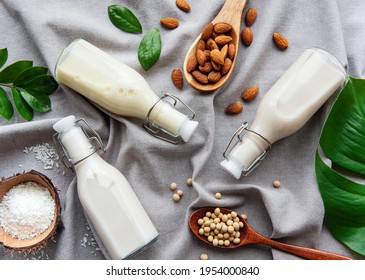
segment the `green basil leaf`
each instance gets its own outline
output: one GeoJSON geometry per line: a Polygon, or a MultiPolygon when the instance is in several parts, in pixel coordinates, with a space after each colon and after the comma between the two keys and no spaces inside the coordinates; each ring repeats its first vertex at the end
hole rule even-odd
{"type": "Polygon", "coordinates": [[[323,158],[330,161],[335,168],[327,166],[317,150],[315,166],[317,179],[319,188],[325,207],[325,223],[333,235],[339,240],[356,252],[365,256],[365,244],[363,241],[365,238],[365,185],[356,182],[354,178],[365,175],[365,80],[349,77],[347,84],[341,91],[331,109],[323,128],[319,142],[320,148],[323,152],[323,158]]]}
{"type": "Polygon", "coordinates": [[[140,63],[145,71],[148,71],[158,60],[160,56],[161,52],[161,41],[160,30],[157,28],[153,28],[143,37],[140,43],[138,50],[138,58],[140,63]]]}
{"type": "Polygon", "coordinates": [[[20,93],[17,89],[13,87],[11,90],[12,90],[12,95],[15,106],[20,115],[26,120],[29,121],[31,121],[33,117],[33,110],[27,103],[23,98],[20,93]]]}
{"type": "Polygon", "coordinates": [[[6,62],[8,57],[8,53],[7,48],[3,48],[5,49],[0,49],[0,69],[6,62]]]}
{"type": "Polygon", "coordinates": [[[51,102],[49,97],[47,94],[39,92],[29,92],[24,89],[20,89],[20,91],[21,95],[24,99],[35,111],[42,112],[47,112],[51,110],[51,102]]]}
{"type": "Polygon", "coordinates": [[[13,116],[14,113],[12,104],[11,103],[6,92],[3,88],[0,87],[0,115],[2,115],[5,119],[10,120],[13,116]]]}
{"type": "Polygon", "coordinates": [[[27,69],[22,72],[17,76],[13,82],[14,85],[18,87],[22,87],[24,84],[25,83],[30,81],[37,77],[42,75],[46,75],[48,71],[48,69],[44,67],[40,66],[34,66],[32,67],[27,69]]]}
{"type": "Polygon", "coordinates": [[[3,83],[12,83],[18,75],[18,74],[31,67],[32,67],[33,63],[32,61],[20,60],[22,61],[17,61],[12,64],[9,65],[0,72],[0,82],[3,83]]]}
{"type": "Polygon", "coordinates": [[[41,75],[27,82],[22,85],[22,88],[29,92],[40,93],[48,94],[49,95],[56,91],[58,87],[57,83],[53,77],[49,75],[41,75]]]}
{"type": "Polygon", "coordinates": [[[127,8],[123,6],[116,4],[108,6],[108,12],[109,18],[114,25],[118,28],[124,31],[132,33],[140,33],[142,32],[142,28],[141,24],[135,15],[127,8]]]}

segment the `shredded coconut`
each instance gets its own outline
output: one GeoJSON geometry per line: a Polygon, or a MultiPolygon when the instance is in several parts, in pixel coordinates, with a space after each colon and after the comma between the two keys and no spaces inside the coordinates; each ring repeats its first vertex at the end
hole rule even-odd
{"type": "Polygon", "coordinates": [[[47,189],[34,182],[28,182],[13,187],[6,193],[0,205],[0,226],[2,226],[5,232],[14,238],[21,239],[28,239],[38,235],[45,231],[50,225],[54,217],[55,203],[52,197],[47,189]]]}
{"type": "Polygon", "coordinates": [[[55,149],[48,143],[45,143],[30,147],[25,147],[23,151],[24,153],[29,154],[27,153],[32,152],[35,154],[34,157],[36,160],[42,163],[45,170],[49,170],[55,168],[53,167],[59,168],[59,164],[58,163],[59,157],[55,149]]]}

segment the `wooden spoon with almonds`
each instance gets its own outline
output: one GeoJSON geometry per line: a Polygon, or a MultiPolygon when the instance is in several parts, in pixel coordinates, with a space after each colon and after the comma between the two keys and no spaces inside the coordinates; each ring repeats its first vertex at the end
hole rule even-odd
{"type": "Polygon", "coordinates": [[[228,34],[232,38],[232,42],[235,47],[235,52],[231,67],[227,74],[223,75],[217,82],[204,84],[199,82],[193,77],[192,73],[187,71],[187,67],[189,59],[192,55],[196,55],[197,51],[197,45],[200,39],[202,34],[200,34],[191,46],[185,58],[184,65],[184,75],[186,80],[191,86],[197,90],[205,92],[213,91],[221,87],[228,80],[231,75],[234,68],[235,63],[240,39],[240,29],[242,18],[243,11],[246,4],[248,0],[226,0],[222,8],[216,17],[211,22],[213,25],[217,23],[229,23],[232,27],[228,34]]]}

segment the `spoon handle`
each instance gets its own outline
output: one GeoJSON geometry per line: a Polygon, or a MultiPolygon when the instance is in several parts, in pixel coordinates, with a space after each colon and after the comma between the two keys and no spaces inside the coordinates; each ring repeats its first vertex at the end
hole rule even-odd
{"type": "Polygon", "coordinates": [[[316,249],[288,244],[279,242],[268,238],[261,235],[259,235],[256,241],[258,243],[268,245],[274,248],[302,257],[306,259],[317,260],[352,260],[349,257],[342,255],[316,249]]]}
{"type": "Polygon", "coordinates": [[[242,16],[242,12],[246,4],[247,0],[226,0],[223,6],[220,11],[216,17],[216,18],[211,22],[216,23],[221,21],[229,23],[235,28],[239,29],[241,21],[242,16]]]}

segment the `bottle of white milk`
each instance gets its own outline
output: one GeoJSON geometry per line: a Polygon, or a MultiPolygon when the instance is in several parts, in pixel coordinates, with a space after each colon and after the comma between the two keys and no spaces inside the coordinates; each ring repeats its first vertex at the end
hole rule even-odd
{"type": "Polygon", "coordinates": [[[55,69],[55,76],[58,81],[73,89],[92,101],[111,112],[120,115],[130,117],[134,117],[145,120],[145,128],[152,134],[157,137],[177,144],[181,139],[186,142],[190,139],[196,129],[198,122],[192,120],[195,115],[192,109],[175,96],[166,93],[162,97],[158,97],[152,90],[144,78],[136,71],[125,64],[117,60],[93,45],[82,39],[77,39],[64,49],[57,62],[55,69]],[[177,101],[180,101],[188,110],[191,116],[182,113],[175,108],[177,101]],[[166,102],[165,98],[169,98],[172,103],[166,102]]]}
{"type": "Polygon", "coordinates": [[[225,160],[221,162],[221,166],[239,180],[241,174],[248,175],[262,160],[270,149],[272,144],[278,140],[294,133],[302,127],[337,89],[343,85],[347,77],[345,69],[339,61],[333,56],[324,50],[315,48],[311,48],[306,50],[282,76],[266,94],[261,101],[257,110],[255,118],[249,129],[246,121],[234,134],[224,153],[225,160]],[[237,135],[238,139],[236,143],[232,143],[237,135]],[[233,148],[229,147],[233,144],[233,148]]]}
{"type": "Polygon", "coordinates": [[[77,177],[77,186],[79,198],[87,216],[107,251],[111,259],[128,259],[144,249],[158,238],[158,233],[137,197],[125,177],[115,168],[102,159],[98,153],[102,146],[101,140],[97,133],[90,128],[96,136],[89,137],[79,124],[82,121],[87,125],[84,120],[76,120],[74,116],[69,116],[57,122],[53,127],[56,132],[55,137],[56,148],[61,146],[60,155],[65,164],[75,170],[77,177]]]}

